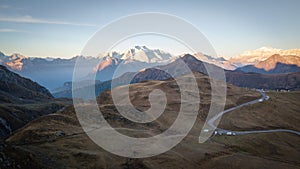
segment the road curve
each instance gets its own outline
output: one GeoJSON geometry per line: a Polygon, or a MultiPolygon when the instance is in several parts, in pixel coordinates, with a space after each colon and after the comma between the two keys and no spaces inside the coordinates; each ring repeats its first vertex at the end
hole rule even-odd
{"type": "Polygon", "coordinates": [[[281,132],[285,132],[292,133],[298,135],[300,135],[300,133],[299,131],[284,129],[279,129],[261,130],[243,131],[235,131],[218,128],[215,126],[214,122],[218,119],[223,115],[229,112],[245,106],[251,105],[257,103],[265,101],[269,99],[269,95],[268,97],[263,90],[258,90],[262,96],[261,98],[236,106],[223,111],[219,113],[208,121],[207,124],[211,127],[215,129],[214,134],[225,135],[229,135],[233,136],[238,135],[255,134],[260,133],[266,133],[281,132]]]}

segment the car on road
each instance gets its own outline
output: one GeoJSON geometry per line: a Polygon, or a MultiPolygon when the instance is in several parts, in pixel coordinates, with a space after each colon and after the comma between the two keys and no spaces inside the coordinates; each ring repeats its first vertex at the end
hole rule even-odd
{"type": "Polygon", "coordinates": [[[226,132],[226,135],[232,135],[232,132],[226,132]]]}
{"type": "Polygon", "coordinates": [[[225,133],[227,134],[225,135],[231,135],[235,136],[237,134],[234,132],[229,131],[225,133]]]}

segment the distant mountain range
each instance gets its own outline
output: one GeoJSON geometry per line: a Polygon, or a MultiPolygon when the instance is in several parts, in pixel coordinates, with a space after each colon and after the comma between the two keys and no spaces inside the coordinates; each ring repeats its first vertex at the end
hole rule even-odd
{"type": "Polygon", "coordinates": [[[238,67],[236,65],[232,63],[228,60],[223,57],[214,57],[201,53],[197,53],[192,56],[196,57],[199,61],[200,60],[207,63],[213,64],[224,69],[229,70],[234,70],[238,67]]]}
{"type": "Polygon", "coordinates": [[[300,57],[300,49],[293,49],[285,50],[268,47],[264,47],[254,50],[249,50],[244,52],[237,56],[233,57],[231,57],[228,61],[233,64],[237,66],[237,67],[241,67],[247,65],[253,65],[259,62],[263,61],[267,59],[273,55],[277,54],[282,56],[286,56],[291,55],[300,57]]]}
{"type": "MultiPolygon", "coordinates": [[[[276,90],[277,89],[284,89],[295,90],[300,89],[300,72],[294,73],[288,73],[268,75],[255,73],[246,73],[239,71],[235,71],[225,70],[226,81],[236,86],[242,87],[253,88],[259,88],[276,90]]],[[[150,80],[162,80],[170,78],[170,75],[161,73],[161,69],[168,72],[173,71],[175,72],[178,71],[180,72],[181,68],[177,66],[176,61],[167,65],[161,66],[157,69],[146,70],[137,74],[133,80],[135,82],[150,80]],[[156,75],[159,75],[157,79],[155,79],[156,75]]],[[[192,55],[188,54],[181,58],[189,67],[193,72],[199,72],[207,75],[207,73],[203,62],[197,59],[192,55]]],[[[216,65],[214,69],[218,69],[216,65]]],[[[213,68],[214,66],[212,63],[211,65],[213,68]]]]}
{"type": "MultiPolygon", "coordinates": [[[[114,77],[116,78],[127,72],[134,72],[149,68],[156,66],[163,65],[170,63],[183,56],[175,56],[171,54],[161,50],[157,49],[150,49],[145,46],[135,46],[135,47],[126,51],[122,53],[114,52],[106,54],[103,59],[95,69],[94,67],[94,71],[90,76],[93,77],[95,76],[93,73],[96,73],[96,78],[97,80],[104,81],[110,80],[113,78],[113,74],[115,73],[114,77]],[[115,71],[118,67],[118,71],[116,73],[115,71]]],[[[203,61],[220,66],[221,67],[232,70],[236,68],[228,62],[223,58],[217,58],[207,55],[200,53],[194,54],[194,56],[203,61]]]]}
{"type": "Polygon", "coordinates": [[[291,55],[282,56],[278,54],[275,54],[263,61],[261,61],[253,65],[249,65],[236,69],[245,72],[250,72],[266,74],[288,73],[295,72],[300,72],[300,57],[291,55]]]}
{"type": "MultiPolygon", "coordinates": [[[[95,76],[98,81],[104,82],[120,76],[127,72],[135,72],[157,66],[166,65],[173,62],[177,59],[184,56],[175,56],[159,49],[151,49],[145,46],[136,46],[123,52],[115,52],[105,53],[95,57],[77,56],[70,59],[50,58],[34,58],[28,57],[18,54],[7,56],[0,52],[0,64],[4,65],[13,71],[23,76],[31,79],[51,90],[52,93],[57,93],[65,82],[72,81],[72,77],[76,60],[81,60],[81,65],[80,69],[88,73],[82,74],[82,80],[92,80],[95,76]]],[[[204,62],[218,66],[226,70],[236,70],[248,73],[248,72],[268,74],[284,73],[299,72],[299,67],[300,49],[284,50],[264,47],[259,49],[251,51],[247,51],[237,56],[227,60],[221,57],[214,57],[200,53],[193,54],[194,57],[204,62]]]]}
{"type": "Polygon", "coordinates": [[[177,58],[171,54],[158,49],[150,49],[145,46],[136,46],[122,53],[116,52],[107,53],[101,56],[102,60],[100,62],[93,70],[89,76],[93,78],[96,74],[96,79],[102,81],[112,80],[113,76],[116,78],[127,72],[134,72],[138,71],[142,69],[149,68],[155,66],[169,63],[177,58]]]}
{"type": "MultiPolygon", "coordinates": [[[[66,82],[71,81],[76,60],[80,58],[82,64],[80,68],[84,70],[83,72],[91,72],[84,75],[82,75],[83,79],[88,80],[92,78],[96,75],[96,80],[105,81],[112,79],[113,73],[116,73],[115,77],[121,76],[123,73],[130,72],[134,72],[151,67],[170,63],[181,56],[175,56],[159,49],[151,49],[144,46],[136,46],[124,52],[113,52],[101,54],[97,57],[77,56],[70,59],[52,58],[40,58],[26,57],[19,54],[15,54],[8,56],[0,52],[0,64],[4,65],[13,71],[23,76],[31,79],[46,87],[51,90],[53,90],[62,85],[66,82]],[[118,66],[118,72],[115,71],[118,66]]],[[[201,59],[214,64],[227,67],[233,69],[232,65],[228,66],[228,64],[224,58],[216,58],[206,55],[201,55],[201,59]]]]}
{"type": "MultiPolygon", "coordinates": [[[[208,75],[204,63],[192,55],[187,54],[168,64],[142,70],[138,72],[128,72],[119,77],[114,80],[114,86],[112,86],[111,80],[103,82],[96,83],[95,88],[96,95],[100,94],[100,93],[113,87],[124,85],[124,84],[135,83],[152,80],[164,80],[172,78],[171,74],[175,75],[175,77],[180,76],[189,72],[185,72],[180,63],[182,61],[189,67],[191,71],[195,72],[199,72],[203,74],[208,75]],[[133,79],[130,81],[128,80],[133,79]]],[[[225,70],[226,81],[234,85],[241,87],[270,89],[275,90],[279,89],[296,90],[300,89],[300,72],[294,73],[272,74],[272,75],[253,73],[247,73],[240,71],[235,71],[225,70]]],[[[70,85],[68,88],[63,88],[66,90],[61,90],[52,94],[56,97],[72,97],[72,89],[70,85]]],[[[74,89],[83,95],[85,99],[89,96],[85,94],[84,89],[80,88],[74,89]]],[[[207,64],[213,69],[221,69],[221,68],[212,64],[207,64]]],[[[85,89],[91,86],[84,86],[85,89]]]]}
{"type": "Polygon", "coordinates": [[[39,83],[49,89],[53,89],[60,86],[67,81],[71,81],[72,79],[73,72],[76,59],[84,59],[86,64],[82,69],[91,69],[90,66],[97,61],[98,58],[78,56],[74,57],[70,59],[50,58],[38,58],[26,57],[22,55],[18,54],[14,54],[10,56],[7,56],[0,52],[0,64],[1,64],[9,68],[10,70],[39,83]]]}
{"type": "MultiPolygon", "coordinates": [[[[121,116],[113,102],[111,92],[107,91],[98,96],[99,109],[107,122],[114,128],[120,132],[130,130],[126,133],[130,137],[152,137],[166,130],[177,120],[178,112],[182,108],[181,103],[180,88],[167,72],[180,76],[184,72],[180,61],[185,62],[193,72],[200,91],[186,91],[192,98],[194,94],[200,95],[201,102],[197,114],[197,120],[195,124],[201,124],[192,129],[187,137],[177,146],[177,150],[167,152],[156,157],[150,157],[155,159],[149,162],[147,158],[136,159],[123,158],[112,154],[97,146],[84,132],[77,117],[73,106],[65,106],[63,101],[53,99],[48,90],[34,82],[9,71],[5,66],[0,66],[0,98],[3,98],[2,92],[13,98],[9,102],[0,100],[0,150],[1,168],[39,168],[75,168],[79,166],[94,168],[108,167],[117,168],[160,168],[178,166],[182,168],[202,168],[201,162],[205,161],[209,168],[216,166],[216,162],[212,158],[222,156],[234,156],[233,163],[237,159],[242,159],[243,165],[247,167],[249,159],[253,158],[253,154],[257,154],[257,144],[249,148],[249,145],[241,145],[241,140],[232,141],[233,136],[217,136],[211,139],[225,140],[222,144],[213,140],[204,144],[206,152],[198,148],[199,144],[193,139],[199,137],[199,128],[209,117],[207,113],[211,106],[211,83],[204,66],[204,62],[199,60],[192,55],[187,54],[168,64],[142,70],[137,73],[128,72],[117,78],[119,84],[133,76],[132,83],[143,82],[130,86],[131,92],[129,96],[132,103],[138,110],[144,111],[150,108],[149,93],[156,89],[166,92],[167,103],[164,113],[156,120],[148,124],[135,123],[121,116]],[[200,161],[186,160],[186,158],[192,159],[196,156],[200,161]],[[217,146],[217,151],[211,151],[211,146],[217,146]],[[170,161],[173,163],[162,163],[161,161],[170,161]],[[166,80],[164,81],[147,81],[149,80],[166,80]],[[108,159],[114,163],[106,163],[108,159]],[[242,152],[236,151],[241,148],[242,152]],[[10,90],[17,90],[19,93],[10,90]],[[179,154],[183,154],[184,158],[179,154]]],[[[225,126],[227,130],[241,131],[248,130],[270,130],[278,128],[284,128],[297,130],[297,112],[299,105],[297,101],[297,93],[292,92],[287,94],[270,92],[271,99],[263,103],[257,103],[258,110],[252,106],[243,110],[244,114],[231,116],[226,115],[222,117],[221,126],[225,126]]],[[[297,150],[287,153],[295,148],[293,143],[297,143],[297,135],[287,134],[279,132],[267,138],[249,136],[251,142],[264,142],[262,153],[255,156],[254,168],[259,167],[264,163],[266,151],[272,158],[273,163],[267,165],[279,165],[283,168],[292,168],[297,162],[297,150]],[[289,155],[283,157],[282,163],[278,163],[278,154],[272,155],[274,149],[289,155]],[[274,143],[266,144],[270,140],[279,137],[284,141],[282,146],[274,143]],[[269,152],[270,147],[274,148],[269,152]]],[[[254,86],[273,87],[279,86],[287,89],[300,86],[300,73],[263,75],[255,73],[246,73],[238,71],[225,71],[228,81],[244,87],[254,86]]],[[[260,94],[255,91],[227,84],[226,110],[238,106],[249,101],[260,98],[260,94]]],[[[96,82],[96,93],[105,88],[111,82],[96,82]]],[[[228,158],[218,158],[220,164],[228,164],[228,158]]],[[[185,75],[184,85],[189,85],[190,78],[185,75]]],[[[120,98],[126,98],[126,93],[120,92],[120,98]]],[[[89,111],[89,104],[85,104],[84,108],[89,111]]],[[[221,69],[211,63],[212,68],[221,69]]],[[[65,88],[69,87],[71,83],[65,83],[65,88]]],[[[250,142],[247,136],[243,142],[250,142]]],[[[84,87],[89,87],[84,85],[88,81],[82,81],[84,87]]],[[[240,109],[231,113],[240,113],[240,109]]],[[[215,96],[220,97],[217,91],[215,96]]],[[[93,116],[88,116],[93,119],[93,116]]]]}

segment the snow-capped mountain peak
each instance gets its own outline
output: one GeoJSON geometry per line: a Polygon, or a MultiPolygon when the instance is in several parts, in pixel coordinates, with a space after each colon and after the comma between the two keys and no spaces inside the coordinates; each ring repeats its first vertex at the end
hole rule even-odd
{"type": "Polygon", "coordinates": [[[133,48],[129,49],[126,51],[124,53],[121,58],[123,60],[134,60],[147,63],[158,63],[167,62],[174,57],[174,56],[169,53],[163,51],[158,49],[150,49],[145,46],[136,46],[133,48]]]}
{"type": "Polygon", "coordinates": [[[101,59],[102,58],[108,57],[115,58],[119,59],[125,62],[138,61],[148,63],[164,63],[174,59],[172,58],[177,58],[177,57],[167,52],[165,52],[159,49],[151,49],[145,46],[134,46],[134,47],[129,49],[122,52],[113,51],[106,53],[101,54],[97,57],[101,59]]]}
{"type": "Polygon", "coordinates": [[[256,50],[261,51],[266,51],[275,52],[279,52],[283,50],[281,49],[280,49],[269,47],[264,46],[256,50]]]}
{"type": "Polygon", "coordinates": [[[275,54],[281,55],[282,56],[289,55],[300,56],[300,49],[292,49],[286,50],[278,49],[270,47],[261,47],[261,48],[254,50],[249,50],[245,51],[239,55],[235,57],[230,58],[230,61],[233,63],[239,65],[237,66],[252,65],[258,63],[258,62],[263,61],[267,59],[271,56],[275,54]]]}

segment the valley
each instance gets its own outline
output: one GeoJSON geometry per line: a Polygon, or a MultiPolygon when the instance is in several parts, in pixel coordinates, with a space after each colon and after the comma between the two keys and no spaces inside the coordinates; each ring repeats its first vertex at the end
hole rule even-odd
{"type": "Polygon", "coordinates": [[[205,0],[187,1],[163,1],[157,0],[145,1],[133,0],[93,1],[74,0],[70,1],[36,0],[0,0],[0,169],[300,169],[300,39],[299,32],[300,0],[293,0],[209,1],[205,0]]]}
{"type": "MultiPolygon", "coordinates": [[[[18,63],[19,67],[10,67],[14,64],[9,62],[0,69],[0,129],[1,138],[0,151],[1,168],[98,168],[131,169],[178,168],[266,168],[270,167],[279,168],[300,168],[298,157],[300,151],[299,142],[299,101],[300,76],[297,63],[289,59],[286,63],[283,58],[290,58],[290,56],[271,55],[268,59],[256,63],[252,67],[265,65],[274,68],[274,72],[250,72],[243,70],[253,65],[238,68],[234,70],[227,70],[220,67],[223,63],[228,65],[229,60],[213,58],[206,55],[193,55],[187,54],[177,58],[173,58],[166,53],[159,50],[151,50],[146,47],[135,46],[135,50],[129,50],[126,54],[110,53],[98,64],[100,58],[92,58],[80,57],[73,60],[57,60],[50,61],[40,60],[46,68],[51,62],[52,66],[63,63],[68,64],[67,68],[73,69],[76,59],[88,59],[87,64],[94,63],[93,69],[85,67],[87,71],[92,73],[83,76],[83,80],[74,84],[62,75],[64,86],[52,89],[52,93],[46,88],[31,80],[10,71],[12,70],[21,74],[26,67],[18,63]],[[177,145],[165,153],[156,156],[145,158],[131,158],[121,157],[108,152],[93,142],[82,128],[72,102],[72,84],[76,86],[75,90],[82,93],[82,98],[73,99],[91,99],[84,93],[91,83],[91,78],[95,77],[95,90],[98,106],[108,124],[120,133],[130,137],[143,138],[153,137],[167,130],[176,120],[180,107],[181,92],[175,80],[188,76],[180,64],[183,60],[195,77],[198,85],[199,93],[190,93],[191,97],[196,94],[200,94],[200,102],[196,122],[186,137],[177,145]],[[112,99],[111,90],[116,91],[120,90],[120,98],[126,98],[122,95],[121,88],[129,85],[129,98],[134,107],[140,111],[146,111],[150,108],[149,95],[152,91],[158,89],[166,93],[167,103],[163,114],[150,123],[135,123],[123,117],[118,111],[112,99]],[[207,119],[211,103],[211,80],[208,76],[207,68],[218,70],[224,70],[227,91],[225,108],[219,115],[220,123],[211,127],[216,128],[204,143],[199,142],[200,133],[207,130],[203,127],[206,121],[212,125],[218,119],[207,119]],[[126,72],[112,79],[115,69],[120,65],[125,67],[126,72]],[[288,64],[282,66],[278,69],[278,64],[288,64]]],[[[27,57],[11,56],[20,61],[27,57]]],[[[93,132],[99,130],[96,128],[86,132],[93,132]]],[[[297,60],[299,56],[291,56],[297,60]]],[[[226,85],[218,81],[218,85],[226,85]]],[[[90,105],[84,106],[88,110],[90,105]]],[[[189,85],[188,79],[185,84],[189,85]]]]}
{"type": "MultiPolygon", "coordinates": [[[[5,158],[11,166],[38,168],[42,167],[57,168],[75,168],[79,167],[96,168],[172,168],[176,166],[184,168],[231,168],[234,164],[244,168],[262,167],[273,166],[277,168],[299,168],[299,162],[296,157],[299,153],[299,136],[289,133],[264,133],[236,136],[216,135],[204,143],[198,144],[199,134],[207,116],[210,103],[210,87],[209,80],[204,74],[195,73],[198,84],[201,99],[198,117],[194,126],[186,138],[178,145],[171,150],[158,156],[141,159],[130,159],[117,156],[107,152],[93,143],[83,131],[76,117],[74,109],[70,106],[60,112],[38,118],[13,134],[5,140],[6,147],[4,149],[5,158]],[[114,161],[108,164],[107,160],[114,161]],[[262,147],[257,150],[257,146],[262,147]]],[[[119,132],[134,137],[148,137],[158,134],[166,129],[175,119],[180,104],[178,87],[174,83],[174,79],[163,81],[148,81],[130,85],[130,97],[133,104],[143,111],[150,107],[147,97],[149,92],[155,89],[161,89],[167,93],[168,103],[164,114],[155,121],[148,124],[138,124],[122,118],[113,105],[109,91],[104,92],[98,97],[99,107],[107,121],[119,132]]],[[[278,92],[266,93],[271,97],[267,101],[243,107],[228,113],[223,116],[219,127],[234,130],[253,130],[281,128],[299,130],[297,108],[298,104],[288,100],[297,100],[298,92],[286,93],[278,92]],[[290,114],[284,113],[280,110],[265,111],[275,105],[281,107],[285,106],[290,114]],[[290,118],[294,119],[295,124],[291,123],[290,118]],[[254,115],[253,110],[255,114],[265,113],[260,115],[254,115]],[[265,117],[263,121],[258,118],[265,117]],[[279,118],[267,118],[273,116],[279,118]],[[256,105],[260,107],[255,109],[256,105]]],[[[226,109],[260,98],[260,93],[255,91],[228,85],[227,94],[226,109]]]]}

